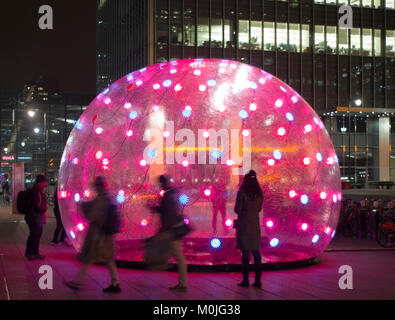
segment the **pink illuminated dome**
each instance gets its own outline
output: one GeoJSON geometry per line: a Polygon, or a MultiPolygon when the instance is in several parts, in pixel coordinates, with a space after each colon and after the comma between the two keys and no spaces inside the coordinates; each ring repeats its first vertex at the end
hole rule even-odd
{"type": "Polygon", "coordinates": [[[264,202],[260,220],[262,240],[261,252],[267,262],[285,262],[309,259],[320,255],[330,242],[338,222],[341,194],[338,160],[330,138],[320,118],[301,96],[286,84],[265,71],[236,61],[209,59],[193,59],[160,63],[133,72],[115,82],[96,97],[81,116],[70,136],[63,154],[58,183],[60,209],[65,228],[74,247],[79,251],[88,227],[80,209],[80,203],[94,197],[91,181],[98,175],[106,177],[111,193],[121,208],[122,232],[117,235],[118,260],[143,261],[143,240],[155,234],[159,228],[159,217],[152,214],[146,204],[159,202],[164,193],[157,184],[158,175],[166,173],[175,178],[173,182],[179,189],[178,199],[186,220],[195,230],[183,240],[187,259],[190,264],[217,264],[240,263],[240,252],[235,249],[234,208],[237,191],[244,175],[253,168],[264,192],[264,202]],[[214,210],[217,221],[213,222],[214,210]]]}

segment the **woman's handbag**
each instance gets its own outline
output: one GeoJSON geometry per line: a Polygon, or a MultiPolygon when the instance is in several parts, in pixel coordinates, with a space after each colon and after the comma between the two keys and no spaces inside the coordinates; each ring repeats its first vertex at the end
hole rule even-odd
{"type": "Polygon", "coordinates": [[[169,232],[163,232],[144,240],[144,257],[143,259],[145,264],[150,268],[162,268],[166,269],[166,266],[168,262],[170,251],[170,242],[172,241],[171,236],[169,232]]]}
{"type": "Polygon", "coordinates": [[[176,241],[184,237],[192,231],[192,228],[188,225],[190,224],[186,224],[184,220],[182,220],[171,228],[171,230],[176,241]]]}

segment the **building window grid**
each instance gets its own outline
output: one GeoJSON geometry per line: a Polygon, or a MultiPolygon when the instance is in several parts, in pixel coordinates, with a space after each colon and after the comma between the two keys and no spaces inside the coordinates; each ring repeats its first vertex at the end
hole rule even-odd
{"type": "MultiPolygon", "coordinates": [[[[386,30],[371,28],[355,28],[348,31],[335,26],[325,24],[320,26],[315,25],[314,22],[309,24],[302,22],[303,13],[302,6],[300,6],[300,22],[295,24],[290,22],[278,22],[276,13],[273,21],[262,19],[261,21],[257,20],[251,20],[251,7],[249,4],[249,13],[248,20],[244,20],[247,28],[246,48],[242,48],[240,41],[236,41],[234,51],[236,58],[238,53],[246,52],[240,55],[247,58],[250,64],[253,46],[254,44],[258,46],[257,50],[262,51],[262,66],[265,61],[264,55],[265,51],[274,51],[275,74],[277,74],[277,51],[292,52],[299,52],[303,53],[314,47],[317,36],[314,32],[310,34],[311,28],[321,27],[320,31],[324,49],[322,53],[326,54],[341,55],[354,55],[374,57],[390,56],[394,47],[387,43],[394,43],[392,34],[395,30],[386,30]],[[252,28],[255,22],[259,22],[260,35],[257,36],[261,39],[260,43],[251,37],[255,35],[252,28]],[[306,46],[306,40],[307,36],[311,36],[311,43],[306,46]],[[351,39],[357,39],[355,48],[352,48],[351,39]],[[299,39],[294,40],[293,34],[299,34],[299,39]],[[340,39],[349,38],[346,44],[340,39]],[[364,41],[367,37],[370,41],[364,41]],[[282,47],[278,47],[281,41],[282,47]],[[386,51],[381,49],[382,45],[386,51]]],[[[222,5],[223,13],[221,18],[222,30],[222,58],[225,58],[225,48],[227,29],[227,24],[225,14],[225,5],[222,0],[222,5]]],[[[243,19],[239,20],[237,15],[236,22],[234,26],[236,31],[236,40],[238,40],[241,30],[240,23],[243,19]]],[[[214,38],[211,31],[209,34],[209,46],[211,49],[214,38]]],[[[197,21],[199,6],[195,7],[195,26],[197,21]]],[[[287,75],[288,81],[290,76],[289,65],[290,55],[288,53],[288,70],[287,75]]],[[[182,57],[184,57],[184,46],[186,49],[183,32],[182,57]]],[[[210,27],[208,31],[212,30],[213,24],[209,21],[210,27]]],[[[197,34],[197,28],[195,28],[195,39],[198,39],[197,34]]],[[[194,44],[196,52],[198,48],[197,41],[194,44]]],[[[210,8],[209,16],[211,21],[212,12],[210,8]]],[[[169,45],[168,49],[170,58],[171,49],[169,45]]],[[[312,62],[314,65],[315,59],[313,53],[312,62]]],[[[265,12],[264,6],[262,6],[262,14],[265,12]]],[[[375,67],[375,61],[373,58],[373,70],[375,67]]],[[[314,88],[312,88],[313,97],[315,93],[314,88]]],[[[325,61],[325,70],[327,67],[327,61],[325,61]]],[[[183,26],[182,30],[184,30],[184,20],[182,21],[183,26]]],[[[373,96],[376,89],[373,87],[373,96]]],[[[168,6],[172,1],[167,1],[168,6]]],[[[275,12],[277,11],[276,6],[274,6],[275,12]]],[[[218,50],[215,56],[218,57],[218,50]]],[[[351,92],[350,93],[350,99],[352,99],[351,92]]],[[[339,102],[339,97],[337,94],[337,99],[339,102]]],[[[303,85],[300,90],[302,91],[303,85]]],[[[314,15],[312,17],[314,21],[314,15]]]]}
{"type": "Polygon", "coordinates": [[[314,0],[314,4],[325,5],[349,5],[357,7],[372,8],[383,8],[383,4],[386,9],[395,9],[395,0],[362,0],[362,4],[360,0],[338,0],[337,4],[335,0],[314,0]]]}
{"type": "MultiPolygon", "coordinates": [[[[269,21],[260,21],[238,20],[238,29],[246,32],[238,32],[238,49],[245,50],[259,50],[263,47],[265,51],[306,52],[311,47],[306,45],[306,37],[311,25],[269,21]],[[261,29],[257,37],[252,37],[253,33],[252,28],[257,29],[257,27],[253,27],[255,22],[261,29]],[[294,41],[292,36],[296,34],[298,39],[294,41]],[[271,43],[269,39],[274,40],[271,43]],[[273,32],[273,36],[269,35],[273,32]]],[[[352,28],[349,33],[349,30],[329,25],[314,25],[314,42],[315,44],[314,53],[321,53],[347,55],[350,49],[351,55],[360,56],[383,56],[381,49],[381,38],[382,30],[369,28],[352,28]],[[337,41],[343,38],[342,33],[347,33],[346,38],[350,33],[352,38],[346,43],[337,41]]],[[[202,32],[197,31],[198,46],[211,48],[219,46],[213,46],[213,41],[217,41],[221,42],[220,48],[224,48],[224,43],[228,40],[227,33],[226,23],[222,23],[222,39],[213,37],[213,33],[209,31],[213,26],[209,18],[207,28],[200,28],[200,30],[205,30],[206,36],[202,37],[202,32]],[[203,40],[201,40],[207,38],[207,46],[203,40]]],[[[385,56],[390,57],[395,56],[395,30],[386,30],[385,47],[385,56]]],[[[184,33],[181,33],[184,42],[184,33]]]]}

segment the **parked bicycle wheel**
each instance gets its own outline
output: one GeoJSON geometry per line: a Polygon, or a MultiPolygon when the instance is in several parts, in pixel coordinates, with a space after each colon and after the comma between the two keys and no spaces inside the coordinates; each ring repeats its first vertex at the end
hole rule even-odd
{"type": "Polygon", "coordinates": [[[395,223],[393,222],[386,222],[381,224],[380,224],[379,228],[378,237],[378,242],[382,247],[386,248],[390,248],[395,246],[395,223]]]}

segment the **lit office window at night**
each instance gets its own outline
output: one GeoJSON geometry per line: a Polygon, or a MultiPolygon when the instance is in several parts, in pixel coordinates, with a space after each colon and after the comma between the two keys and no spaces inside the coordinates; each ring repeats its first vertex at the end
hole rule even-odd
{"type": "MultiPolygon", "coordinates": [[[[222,48],[223,46],[223,30],[222,19],[211,19],[211,46],[213,47],[222,48]]],[[[229,32],[225,32],[225,36],[226,34],[229,38],[229,32]]],[[[229,39],[225,40],[228,41],[229,39]]]]}
{"type": "Polygon", "coordinates": [[[358,28],[352,28],[351,31],[351,54],[354,55],[360,55],[361,42],[360,39],[360,29],[358,28]]]}
{"type": "Polygon", "coordinates": [[[262,22],[260,21],[251,21],[251,49],[256,50],[261,50],[262,48],[262,22]]]}
{"type": "Polygon", "coordinates": [[[249,47],[249,21],[247,20],[239,20],[239,48],[242,49],[248,49],[249,47]]]}
{"type": "Polygon", "coordinates": [[[334,26],[327,26],[327,53],[330,54],[336,54],[337,52],[337,38],[336,27],[334,26]]]}
{"type": "Polygon", "coordinates": [[[310,34],[309,25],[305,24],[303,24],[302,27],[302,52],[310,52],[310,34]]]}
{"type": "Polygon", "coordinates": [[[288,37],[287,24],[285,23],[277,23],[277,28],[276,32],[277,40],[277,49],[280,51],[288,51],[288,37]]]}
{"type": "Polygon", "coordinates": [[[184,26],[184,37],[185,45],[188,46],[195,46],[195,25],[191,24],[188,24],[184,26]]]}
{"type": "Polygon", "coordinates": [[[363,51],[363,55],[366,56],[372,56],[373,54],[372,34],[372,29],[363,29],[362,32],[362,37],[363,51]]]}
{"type": "Polygon", "coordinates": [[[385,7],[387,8],[394,9],[395,7],[395,0],[385,0],[385,7]]]}
{"type": "Polygon", "coordinates": [[[315,26],[314,43],[315,53],[324,53],[325,47],[325,43],[324,26],[317,25],[315,26]]]}
{"type": "Polygon", "coordinates": [[[374,30],[374,44],[375,56],[381,56],[381,30],[374,30]]]}
{"type": "Polygon", "coordinates": [[[381,0],[374,0],[373,3],[373,4],[375,8],[379,8],[383,5],[381,5],[381,0]]]}
{"type": "Polygon", "coordinates": [[[199,18],[198,23],[197,31],[198,37],[198,46],[203,46],[208,47],[209,45],[210,36],[209,31],[209,26],[208,22],[209,22],[207,18],[199,18]]]}
{"type": "Polygon", "coordinates": [[[289,24],[289,33],[290,37],[289,41],[290,47],[290,52],[300,52],[300,25],[298,24],[291,24],[293,23],[289,24]]]}
{"type": "Polygon", "coordinates": [[[264,50],[270,51],[274,51],[275,45],[275,33],[274,22],[264,22],[264,50]]]}
{"type": "Polygon", "coordinates": [[[386,33],[386,56],[389,57],[394,57],[395,55],[395,31],[393,30],[387,30],[386,33]]]}
{"type": "Polygon", "coordinates": [[[339,54],[342,55],[348,55],[349,51],[349,40],[348,29],[344,28],[339,28],[339,54]]]}

